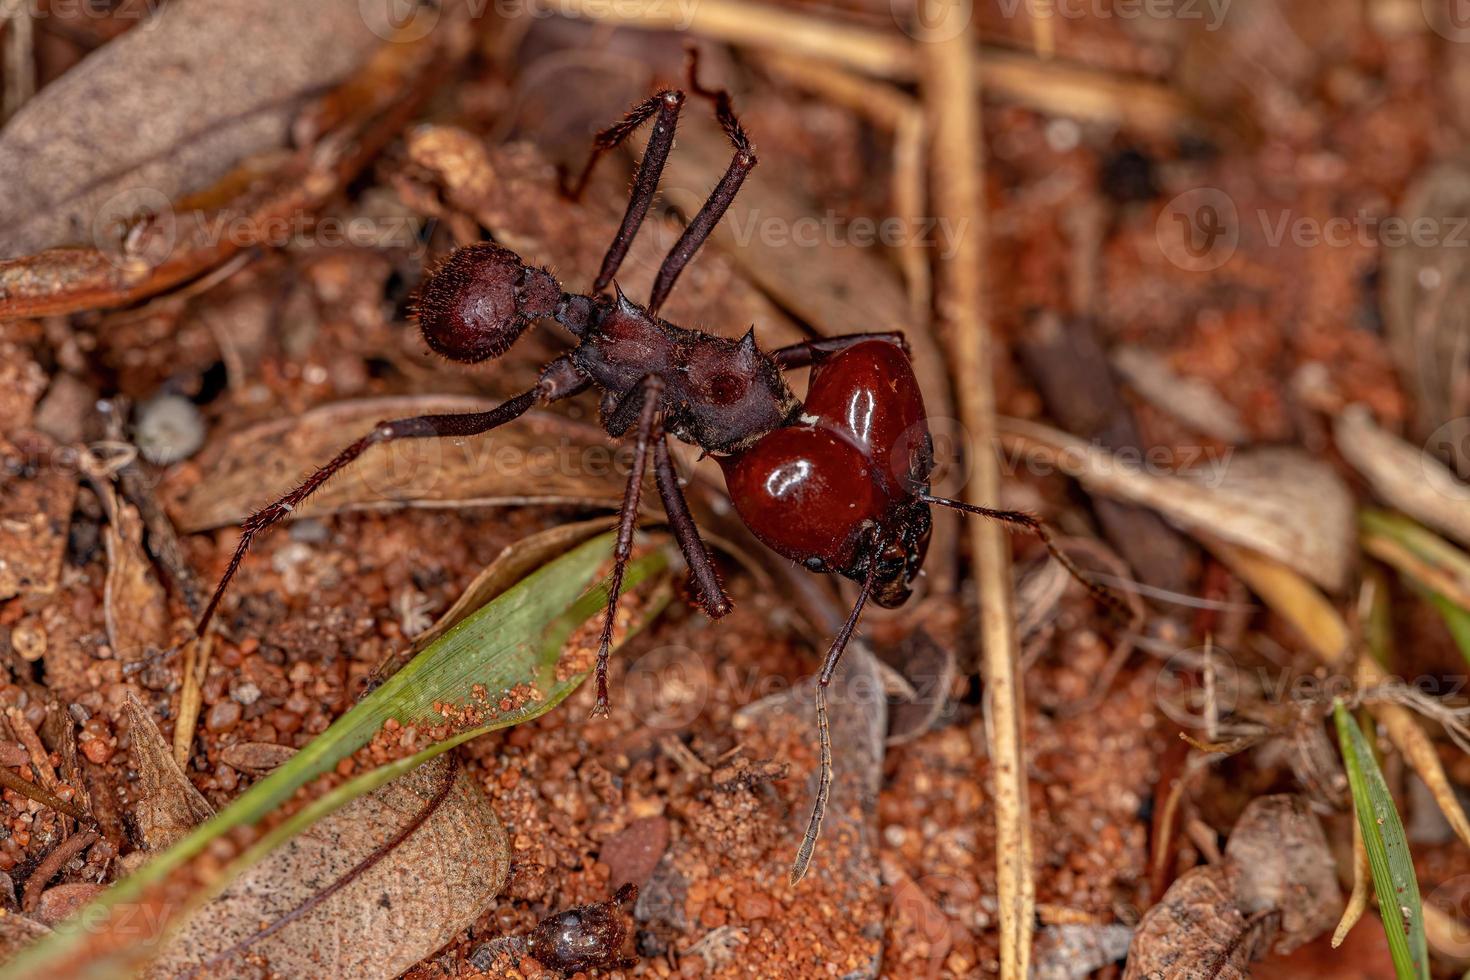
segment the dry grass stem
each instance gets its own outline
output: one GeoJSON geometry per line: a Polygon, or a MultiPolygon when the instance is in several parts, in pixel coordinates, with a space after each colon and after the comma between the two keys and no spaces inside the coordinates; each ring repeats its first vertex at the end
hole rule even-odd
{"type": "MultiPolygon", "coordinates": [[[[970,435],[971,478],[965,489],[965,500],[979,506],[998,506],[1000,477],[995,447],[995,410],[991,346],[984,291],[985,238],[980,103],[973,95],[977,84],[974,48],[966,31],[949,29],[955,22],[968,24],[972,13],[968,0],[954,0],[930,11],[927,41],[920,46],[925,60],[923,93],[933,137],[931,190],[936,213],[969,230],[959,241],[952,260],[942,267],[937,304],[942,337],[948,344],[957,385],[960,421],[970,435]]],[[[982,676],[985,680],[991,777],[996,808],[996,846],[1002,979],[1029,977],[1035,913],[1035,891],[1023,730],[1024,709],[1013,607],[1010,546],[1006,529],[995,521],[969,521],[980,614],[982,676]]]]}

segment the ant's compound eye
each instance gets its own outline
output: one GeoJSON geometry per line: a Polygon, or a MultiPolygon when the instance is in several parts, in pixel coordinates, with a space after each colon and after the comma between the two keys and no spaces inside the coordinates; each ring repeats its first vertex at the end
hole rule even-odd
{"type": "Polygon", "coordinates": [[[533,319],[553,313],[561,291],[547,272],[525,267],[516,253],[491,243],[481,243],[455,251],[424,283],[417,298],[417,314],[425,340],[434,351],[457,362],[474,363],[501,355],[512,346],[533,319]]]}

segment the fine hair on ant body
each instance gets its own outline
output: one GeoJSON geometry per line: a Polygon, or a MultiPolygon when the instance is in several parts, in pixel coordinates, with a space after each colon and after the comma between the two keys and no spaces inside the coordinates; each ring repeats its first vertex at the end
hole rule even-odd
{"type": "Polygon", "coordinates": [[[602,393],[601,421],[611,437],[633,436],[634,455],[619,516],[606,611],[597,655],[595,716],[609,713],[607,670],[614,623],[649,457],[669,525],[685,559],[698,603],[713,620],[733,608],[686,503],[669,451],[668,437],[696,446],[719,462],[737,512],[756,537],[773,550],[815,572],[840,574],[862,585],[852,610],[827,651],[816,688],[821,767],[816,803],[790,879],[802,879],[815,847],[831,785],[831,746],[825,693],[868,600],[893,608],[907,601],[928,549],[931,505],[947,506],[1034,533],[1069,573],[1109,606],[1122,608],[1117,597],[1084,577],[1037,519],[1026,513],[985,508],[931,495],[932,448],[923,401],[902,333],[868,332],[805,341],[768,352],[759,349],[752,326],[738,341],[677,325],[657,316],[677,280],[727,210],[758,158],[725,90],[701,87],[691,51],[688,89],[709,102],[734,151],[724,175],[659,267],[646,307],[630,301],[613,280],[656,194],[686,93],[668,88],[635,105],[622,120],[600,132],[571,193],[580,196],[598,159],[652,118],[655,122],[623,218],[589,294],[570,293],[546,270],[525,265],[516,253],[487,241],[459,249],[431,274],[419,292],[417,316],[427,346],[450,360],[471,365],[500,356],[537,320],[552,318],[576,339],[576,346],[549,363],[533,387],[488,411],[382,421],[291,491],[245,519],[237,547],[197,627],[202,636],[255,536],[285,519],[326,481],[375,445],[405,439],[470,437],[513,421],[535,406],[566,399],[595,387],[602,393]],[[782,372],[811,367],[806,401],[794,396],[782,372]]]}

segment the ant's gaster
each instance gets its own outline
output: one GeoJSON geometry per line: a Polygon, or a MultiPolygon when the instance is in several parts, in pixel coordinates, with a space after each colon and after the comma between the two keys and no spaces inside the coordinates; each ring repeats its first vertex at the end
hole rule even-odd
{"type": "Polygon", "coordinates": [[[688,508],[667,448],[670,435],[717,458],[737,513],[763,543],[814,572],[838,573],[862,585],[854,607],[827,652],[816,691],[822,766],[814,812],[790,878],[803,877],[818,836],[831,783],[831,751],[825,692],[867,601],[894,608],[906,601],[924,560],[930,529],[930,505],[948,506],[1030,531],[1092,594],[1117,609],[1121,604],[1110,592],[1087,581],[1052,541],[1044,526],[1026,513],[986,509],[931,495],[932,447],[923,400],[901,333],[860,333],[809,341],[762,352],[751,329],[737,341],[670,323],[657,315],[675,282],[728,208],[757,158],[725,91],[700,87],[692,57],[689,74],[691,92],[708,100],[735,150],[725,174],[658,269],[648,305],[634,304],[612,281],[654,197],[686,96],[682,91],[664,90],[632,108],[623,120],[601,132],[572,193],[580,194],[596,161],[652,117],[655,123],[624,216],[590,294],[569,293],[545,270],[525,265],[515,252],[487,242],[460,249],[431,274],[421,290],[416,314],[430,348],[455,362],[474,363],[500,356],[538,319],[552,318],[577,338],[576,346],[547,365],[534,387],[489,411],[385,420],[288,493],[244,521],[240,541],[197,628],[202,635],[254,537],[285,518],[321,485],[375,444],[404,439],[474,436],[514,420],[534,406],[564,399],[596,387],[602,394],[602,423],[612,437],[633,436],[635,451],[619,519],[606,615],[597,654],[595,715],[608,713],[607,663],[624,570],[629,559],[648,458],[671,529],[686,559],[697,600],[711,618],[722,618],[732,607],[688,508]],[[810,366],[809,393],[804,403],[791,392],[782,372],[810,366]]]}

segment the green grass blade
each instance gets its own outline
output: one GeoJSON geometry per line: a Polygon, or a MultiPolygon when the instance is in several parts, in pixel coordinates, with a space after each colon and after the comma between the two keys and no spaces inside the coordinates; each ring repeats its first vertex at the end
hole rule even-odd
{"type": "MultiPolygon", "coordinates": [[[[595,578],[612,550],[612,534],[596,537],[539,569],[452,628],[340,718],[302,750],[168,850],[111,887],[77,915],[59,925],[56,932],[3,966],[0,976],[33,976],[93,972],[116,976],[121,959],[135,959],[145,948],[134,924],[126,934],[108,927],[115,913],[135,911],[149,901],[148,892],[233,827],[257,823],[310,782],[365,745],[390,718],[404,724],[436,719],[435,703],[469,704],[477,687],[494,695],[522,684],[535,684],[542,698],[489,718],[480,727],[456,735],[413,756],[362,774],[311,803],[263,837],[212,883],[206,894],[217,893],[228,881],[278,844],[338,807],[472,737],[538,717],[562,702],[587,677],[585,673],[557,680],[555,668],[563,647],[576,629],[602,611],[607,591],[595,578]]],[[[624,578],[624,592],[632,592],[668,570],[668,555],[659,548],[629,564],[624,578]]],[[[657,614],[668,594],[665,590],[646,606],[640,625],[657,614]]]]}
{"type": "Polygon", "coordinates": [[[1470,663],[1470,613],[1441,595],[1428,590],[1423,590],[1424,595],[1440,614],[1463,657],[1470,663]]]}
{"type": "Polygon", "coordinates": [[[1362,730],[1339,700],[1334,706],[1334,717],[1357,817],[1362,833],[1391,956],[1399,980],[1429,980],[1428,957],[1420,894],[1404,829],[1385,781],[1362,730]]]}

